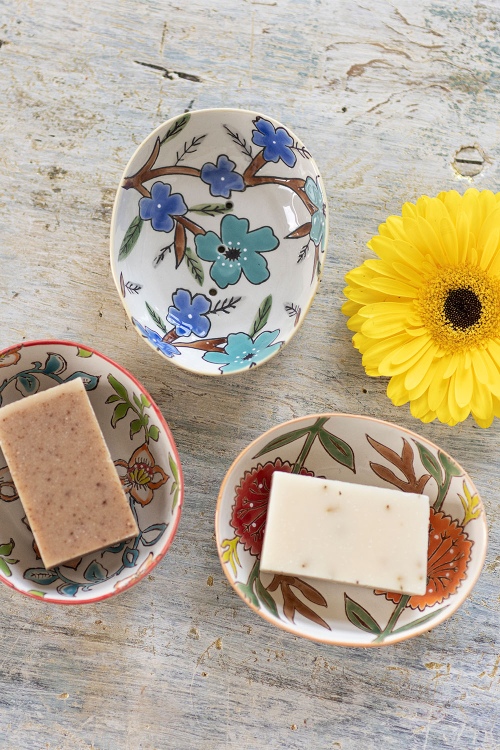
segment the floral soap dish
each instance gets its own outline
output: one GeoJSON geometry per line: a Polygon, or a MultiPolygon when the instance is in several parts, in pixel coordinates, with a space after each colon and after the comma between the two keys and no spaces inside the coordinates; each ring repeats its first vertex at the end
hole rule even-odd
{"type": "Polygon", "coordinates": [[[424,633],[450,617],[471,592],[483,566],[487,544],[487,527],[482,503],[469,476],[450,456],[429,441],[399,426],[366,417],[340,414],[319,414],[279,425],[259,437],[238,456],[228,471],[220,489],[215,523],[218,552],[226,576],[235,590],[251,608],[269,622],[296,635],[329,644],[357,647],[387,645],[424,633]],[[297,576],[259,573],[272,475],[276,471],[296,474],[427,495],[431,500],[426,594],[416,596],[297,576]]]}
{"type": "Polygon", "coordinates": [[[114,279],[129,317],[147,342],[168,359],[193,372],[216,375],[247,370],[269,359],[291,338],[309,308],[318,285],[327,241],[327,211],[324,187],[316,165],[309,152],[291,131],[269,118],[245,110],[217,109],[188,113],[163,123],[140,145],[125,170],[114,204],[111,234],[111,263],[114,279]]]}
{"type": "MultiPolygon", "coordinates": [[[[138,526],[138,534],[134,538],[79,557],[50,569],[45,569],[4,456],[0,451],[0,581],[24,594],[56,604],[83,604],[105,599],[129,588],[150,573],[170,547],[179,522],[183,498],[183,477],[178,453],[168,426],[158,408],[149,395],[130,373],[103,355],[89,348],[69,342],[53,340],[24,343],[0,352],[0,407],[58,385],[81,377],[138,526]]],[[[88,487],[94,487],[96,476],[88,476],[88,487]]]]}

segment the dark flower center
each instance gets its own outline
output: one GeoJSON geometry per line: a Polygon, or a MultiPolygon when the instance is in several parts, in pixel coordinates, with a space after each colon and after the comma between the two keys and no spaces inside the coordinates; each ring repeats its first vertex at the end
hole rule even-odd
{"type": "Polygon", "coordinates": [[[482,304],[476,293],[471,288],[459,288],[450,290],[444,303],[444,315],[451,326],[456,329],[466,330],[480,321],[482,310],[482,304]]]}
{"type": "Polygon", "coordinates": [[[248,353],[243,357],[243,361],[247,361],[253,359],[254,355],[253,353],[248,353]]]}
{"type": "Polygon", "coordinates": [[[233,261],[238,260],[241,254],[240,250],[236,248],[228,248],[225,253],[226,258],[231,261],[233,261]]]}

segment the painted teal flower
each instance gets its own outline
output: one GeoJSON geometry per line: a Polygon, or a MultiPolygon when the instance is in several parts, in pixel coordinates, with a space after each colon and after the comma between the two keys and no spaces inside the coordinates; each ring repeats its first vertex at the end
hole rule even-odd
{"type": "Polygon", "coordinates": [[[139,200],[139,209],[140,217],[144,220],[150,220],[154,230],[159,231],[170,232],[174,226],[173,216],[180,216],[186,213],[188,209],[181,194],[177,193],[171,193],[171,185],[166,183],[157,182],[152,186],[151,193],[151,198],[143,197],[139,200]]]}
{"type": "Polygon", "coordinates": [[[163,354],[168,357],[171,358],[176,355],[180,355],[180,351],[173,345],[167,342],[163,341],[161,335],[146,326],[147,327],[142,326],[137,320],[133,319],[133,322],[142,334],[151,344],[163,354]]]}
{"type": "Polygon", "coordinates": [[[236,166],[235,162],[231,161],[226,155],[222,154],[217,158],[217,165],[209,162],[203,165],[200,176],[202,181],[206,183],[210,186],[210,192],[212,196],[221,196],[225,198],[229,198],[232,191],[245,191],[245,184],[243,178],[240,174],[234,171],[236,166]]]}
{"type": "Polygon", "coordinates": [[[279,241],[270,227],[263,227],[249,232],[249,223],[247,219],[240,219],[233,215],[225,215],[221,222],[220,237],[211,230],[204,235],[198,234],[195,239],[197,254],[201,259],[213,262],[210,271],[210,276],[221,289],[238,282],[242,272],[252,284],[260,284],[269,278],[269,272],[267,262],[260,254],[273,250],[279,245],[279,241]]]}
{"type": "Polygon", "coordinates": [[[254,339],[244,333],[237,333],[229,334],[225,348],[223,352],[207,352],[203,357],[206,361],[221,365],[220,370],[224,373],[235,372],[255,366],[268,358],[281,348],[282,342],[272,343],[280,333],[279,329],[274,331],[266,331],[260,334],[254,339]]]}
{"type": "Polygon", "coordinates": [[[291,148],[294,144],[293,140],[286,130],[282,127],[275,128],[270,121],[258,117],[254,122],[256,129],[252,131],[252,140],[254,144],[263,147],[263,158],[267,161],[277,162],[281,159],[288,167],[293,167],[296,162],[296,157],[291,148]]]}
{"type": "Polygon", "coordinates": [[[206,314],[209,310],[211,306],[210,300],[202,294],[197,294],[192,298],[190,291],[183,289],[179,289],[172,296],[173,306],[169,307],[166,318],[168,322],[175,326],[177,336],[188,336],[192,333],[199,337],[203,337],[207,335],[211,325],[210,321],[206,314]]]}
{"type": "Polygon", "coordinates": [[[319,180],[314,181],[311,177],[307,177],[304,187],[307,196],[318,210],[311,216],[311,225],[310,238],[317,247],[322,241],[324,235],[326,219],[325,216],[325,205],[323,195],[319,184],[319,180]]]}

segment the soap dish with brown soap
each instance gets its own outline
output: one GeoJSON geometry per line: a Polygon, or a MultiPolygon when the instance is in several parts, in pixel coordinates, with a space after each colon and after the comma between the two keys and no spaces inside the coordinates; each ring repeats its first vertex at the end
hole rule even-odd
{"type": "Polygon", "coordinates": [[[65,341],[37,341],[15,346],[0,353],[4,379],[0,386],[0,522],[0,579],[22,593],[57,603],[86,603],[106,598],[133,585],[151,571],[167,550],[176,531],[182,505],[183,479],[176,447],[165,420],[147,392],[126,370],[90,348],[65,341]]]}

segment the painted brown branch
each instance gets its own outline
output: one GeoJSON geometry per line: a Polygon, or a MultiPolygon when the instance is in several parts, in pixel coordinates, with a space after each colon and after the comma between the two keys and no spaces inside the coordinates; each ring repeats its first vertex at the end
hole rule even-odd
{"type": "Polygon", "coordinates": [[[199,169],[188,167],[177,167],[179,166],[163,167],[154,169],[153,167],[158,157],[160,149],[160,140],[159,137],[156,141],[151,154],[146,162],[135,174],[128,176],[123,180],[122,187],[127,190],[131,188],[138,190],[143,196],[150,197],[149,191],[144,187],[143,183],[162,176],[175,175],[183,175],[200,177],[201,172],[199,169]]]}
{"type": "Polygon", "coordinates": [[[176,269],[180,264],[184,256],[186,247],[186,228],[177,220],[175,227],[174,242],[174,246],[176,261],[176,269]]]}
{"type": "Polygon", "coordinates": [[[187,343],[176,343],[176,346],[180,347],[197,349],[205,351],[221,351],[221,349],[227,342],[226,336],[221,338],[217,338],[195,341],[187,343]]]}
{"type": "Polygon", "coordinates": [[[189,231],[195,236],[200,234],[205,235],[207,231],[201,227],[197,224],[184,216],[176,216],[176,221],[189,231]]]}
{"type": "Polygon", "coordinates": [[[283,597],[283,611],[286,617],[293,623],[296,611],[306,618],[327,629],[331,629],[328,623],[302,601],[297,596],[292,590],[292,587],[299,590],[305,598],[317,605],[327,607],[327,602],[321,593],[300,578],[282,575],[275,575],[272,581],[267,588],[268,591],[276,591],[279,586],[283,597]]]}
{"type": "Polygon", "coordinates": [[[304,191],[305,180],[297,178],[284,178],[272,176],[260,176],[256,173],[267,163],[263,156],[263,150],[261,150],[254,158],[243,174],[243,178],[246,185],[250,187],[265,184],[275,184],[282,185],[290,189],[298,195],[311,215],[312,215],[318,210],[304,191]]]}
{"type": "Polygon", "coordinates": [[[173,328],[167,332],[162,339],[163,342],[167,343],[171,343],[175,341],[177,337],[177,335],[175,327],[173,328]]]}
{"type": "Polygon", "coordinates": [[[417,480],[414,468],[414,455],[412,447],[407,440],[403,437],[403,449],[400,457],[395,451],[372,438],[368,435],[366,435],[367,440],[374,449],[401,472],[406,479],[406,482],[400,478],[390,468],[370,461],[370,466],[376,475],[403,491],[421,494],[426,484],[430,478],[430,474],[424,474],[417,480]]]}

